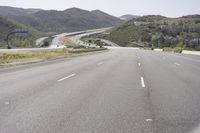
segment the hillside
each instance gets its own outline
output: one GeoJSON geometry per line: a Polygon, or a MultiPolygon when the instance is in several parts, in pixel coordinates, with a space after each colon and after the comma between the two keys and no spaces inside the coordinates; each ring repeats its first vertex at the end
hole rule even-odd
{"type": "Polygon", "coordinates": [[[0,41],[4,40],[6,38],[6,34],[7,34],[11,27],[16,26],[14,24],[8,21],[4,18],[0,17],[0,30],[1,28],[0,37],[0,41]]]}
{"type": "Polygon", "coordinates": [[[20,28],[24,29],[28,31],[29,36],[33,36],[33,37],[37,38],[43,35],[43,33],[37,30],[32,27],[25,25],[15,20],[10,18],[0,17],[0,30],[1,28],[0,37],[1,41],[3,37],[5,39],[6,34],[10,31],[11,31],[16,28],[20,28]]]}
{"type": "Polygon", "coordinates": [[[136,46],[140,45],[146,47],[157,47],[161,48],[166,47],[180,47],[187,48],[196,49],[200,50],[200,15],[194,15],[186,16],[178,18],[167,18],[162,16],[150,15],[149,16],[145,16],[132,20],[131,20],[120,26],[112,30],[109,35],[101,35],[101,37],[108,39],[122,46],[136,46]]]}
{"type": "Polygon", "coordinates": [[[32,26],[33,27],[43,32],[68,32],[84,30],[91,29],[115,26],[120,24],[124,21],[116,17],[110,15],[98,10],[94,11],[90,11],[84,10],[77,8],[71,8],[63,11],[51,10],[30,9],[26,9],[16,8],[9,7],[9,11],[7,6],[5,11],[5,7],[0,7],[0,12],[3,11],[0,14],[5,14],[2,16],[6,16],[26,25],[32,26]]]}
{"type": "Polygon", "coordinates": [[[94,10],[92,11],[91,12],[91,13],[96,15],[96,16],[100,18],[101,22],[106,22],[105,26],[108,25],[113,26],[117,25],[123,21],[119,20],[119,18],[112,16],[106,13],[99,10],[94,10]]]}
{"type": "Polygon", "coordinates": [[[127,14],[127,15],[120,16],[119,18],[123,20],[127,21],[138,18],[141,16],[127,14]]]}
{"type": "Polygon", "coordinates": [[[27,26],[21,23],[16,21],[17,20],[9,19],[11,18],[0,17],[0,30],[1,28],[0,37],[0,47],[4,47],[6,44],[6,42],[4,41],[8,33],[10,33],[12,31],[16,28],[21,28],[27,30],[28,32],[27,36],[24,38],[18,39],[13,35],[9,38],[12,40],[13,44],[13,46],[17,46],[17,47],[21,45],[27,45],[28,42],[28,45],[34,45],[35,43],[33,41],[37,38],[43,36],[43,33],[29,26],[27,26]],[[33,42],[31,44],[30,40],[31,41],[33,42]]]}

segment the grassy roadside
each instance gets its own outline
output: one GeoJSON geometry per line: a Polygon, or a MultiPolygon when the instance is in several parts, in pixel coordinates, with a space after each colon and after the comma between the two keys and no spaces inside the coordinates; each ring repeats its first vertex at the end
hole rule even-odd
{"type": "MultiPolygon", "coordinates": [[[[173,48],[169,47],[165,47],[163,48],[159,48],[157,49],[161,49],[165,52],[171,52],[178,53],[182,53],[183,49],[184,51],[185,49],[181,47],[175,47],[173,48]]],[[[148,50],[154,50],[158,48],[152,48],[154,47],[150,48],[146,47],[141,49],[148,50]]]]}
{"type": "Polygon", "coordinates": [[[4,52],[0,53],[0,66],[6,66],[13,65],[24,64],[34,62],[42,61],[52,59],[62,58],[66,57],[70,57],[76,55],[82,54],[84,53],[93,52],[97,51],[106,50],[105,48],[100,48],[102,49],[82,49],[72,50],[64,49],[56,50],[38,51],[29,51],[11,52],[4,52]]]}
{"type": "Polygon", "coordinates": [[[170,48],[172,47],[165,47],[164,46],[163,51],[168,52],[181,53],[182,53],[182,52],[184,49],[180,47],[170,48]]]}

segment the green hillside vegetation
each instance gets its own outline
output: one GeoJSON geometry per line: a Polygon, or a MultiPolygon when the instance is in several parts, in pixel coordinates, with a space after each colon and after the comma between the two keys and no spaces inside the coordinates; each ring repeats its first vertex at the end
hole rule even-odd
{"type": "Polygon", "coordinates": [[[28,31],[28,34],[26,36],[22,37],[16,37],[15,34],[11,35],[9,38],[9,42],[12,47],[35,47],[35,42],[36,38],[40,37],[44,34],[43,33],[29,26],[27,26],[12,19],[3,17],[0,17],[0,30],[1,28],[0,37],[0,48],[6,48],[6,42],[5,40],[8,33],[9,33],[16,28],[20,28],[24,29],[28,31]]]}
{"type": "Polygon", "coordinates": [[[37,38],[38,38],[44,35],[44,33],[28,25],[26,25],[15,20],[10,18],[6,18],[8,21],[14,24],[15,24],[16,27],[20,27],[20,28],[28,30],[29,34],[34,37],[37,38]]]}
{"type": "Polygon", "coordinates": [[[122,46],[131,46],[150,47],[157,48],[172,47],[170,48],[178,47],[186,49],[196,50],[200,50],[200,15],[194,15],[186,16],[178,18],[167,18],[162,16],[150,15],[149,16],[145,16],[135,19],[129,21],[122,25],[118,27],[113,29],[110,33],[111,34],[103,34],[99,35],[99,37],[110,40],[122,46]]]}

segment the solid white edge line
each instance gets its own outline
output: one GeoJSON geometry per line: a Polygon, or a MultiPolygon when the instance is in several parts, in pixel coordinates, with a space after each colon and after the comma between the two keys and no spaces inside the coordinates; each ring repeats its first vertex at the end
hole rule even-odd
{"type": "Polygon", "coordinates": [[[64,81],[64,80],[72,77],[76,75],[75,73],[73,74],[72,74],[66,77],[62,78],[56,81],[60,82],[63,81],[64,81]]]}
{"type": "Polygon", "coordinates": [[[142,76],[141,78],[141,85],[144,89],[145,87],[144,78],[142,76]]]}

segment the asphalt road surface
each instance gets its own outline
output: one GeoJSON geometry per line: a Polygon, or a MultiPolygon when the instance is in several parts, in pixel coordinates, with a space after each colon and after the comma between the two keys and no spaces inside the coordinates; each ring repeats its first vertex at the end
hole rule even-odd
{"type": "Polygon", "coordinates": [[[147,51],[125,48],[115,48],[106,52],[78,57],[46,62],[8,68],[0,68],[0,133],[199,133],[200,115],[200,56],[183,55],[161,52],[147,51]]]}

